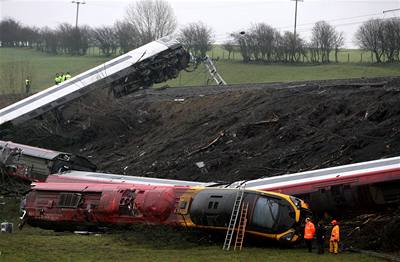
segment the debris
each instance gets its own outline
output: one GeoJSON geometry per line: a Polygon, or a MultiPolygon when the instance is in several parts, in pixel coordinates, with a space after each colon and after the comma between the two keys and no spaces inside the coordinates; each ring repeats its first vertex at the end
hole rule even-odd
{"type": "Polygon", "coordinates": [[[205,166],[205,164],[202,160],[201,162],[197,162],[195,163],[198,168],[204,168],[205,166]]]}
{"type": "Polygon", "coordinates": [[[177,98],[173,100],[176,102],[183,102],[186,100],[183,98],[177,98]]]}
{"type": "Polygon", "coordinates": [[[220,131],[216,138],[213,140],[208,144],[207,145],[200,148],[190,153],[189,152],[189,156],[190,156],[199,152],[203,151],[207,149],[219,141],[220,138],[224,136],[224,132],[222,131],[220,131]]]}
{"type": "Polygon", "coordinates": [[[3,233],[13,233],[13,223],[6,222],[2,222],[4,223],[1,223],[1,227],[0,232],[3,233]]]}

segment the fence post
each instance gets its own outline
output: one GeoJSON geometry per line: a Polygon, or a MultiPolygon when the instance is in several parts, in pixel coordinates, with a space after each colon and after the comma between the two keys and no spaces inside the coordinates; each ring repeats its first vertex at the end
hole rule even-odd
{"type": "Polygon", "coordinates": [[[362,64],[363,60],[363,53],[360,53],[361,56],[360,61],[362,64]]]}
{"type": "Polygon", "coordinates": [[[348,53],[348,64],[350,61],[350,53],[348,53]]]}

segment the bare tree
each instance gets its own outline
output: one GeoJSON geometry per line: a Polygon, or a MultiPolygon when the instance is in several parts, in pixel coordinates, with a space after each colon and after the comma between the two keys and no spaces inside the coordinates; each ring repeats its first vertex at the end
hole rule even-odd
{"type": "Polygon", "coordinates": [[[126,14],[125,21],[131,24],[139,34],[141,45],[155,40],[167,35],[171,34],[175,31],[177,24],[176,18],[174,12],[172,8],[168,2],[164,0],[140,0],[129,5],[126,14]]]}
{"type": "Polygon", "coordinates": [[[20,23],[10,18],[0,22],[0,36],[1,46],[8,47],[17,47],[20,40],[21,35],[19,33],[22,27],[20,23]]]}
{"type": "Polygon", "coordinates": [[[321,58],[321,62],[325,63],[330,61],[329,57],[330,53],[335,47],[336,44],[340,44],[339,38],[340,34],[336,32],[335,28],[326,22],[324,21],[318,21],[314,26],[312,30],[312,39],[313,45],[318,51],[321,58]]]}
{"type": "Polygon", "coordinates": [[[231,54],[234,50],[235,49],[235,45],[233,41],[231,40],[227,40],[227,41],[223,43],[222,47],[228,52],[228,60],[230,60],[231,56],[231,54]]]}
{"type": "Polygon", "coordinates": [[[239,50],[242,56],[243,62],[245,62],[246,63],[251,61],[251,54],[250,47],[251,37],[246,34],[245,32],[240,32],[242,33],[232,33],[231,36],[239,47],[239,50]]]}
{"type": "Polygon", "coordinates": [[[96,45],[97,45],[105,56],[110,56],[113,54],[115,54],[118,46],[117,37],[115,32],[113,28],[108,26],[104,26],[95,29],[92,31],[93,37],[95,40],[96,45]]]}
{"type": "Polygon", "coordinates": [[[369,50],[375,54],[376,61],[379,63],[382,61],[382,56],[384,52],[384,24],[383,20],[379,19],[371,19],[366,22],[362,25],[361,25],[356,34],[356,40],[359,46],[364,49],[369,50]]]}
{"type": "Polygon", "coordinates": [[[127,22],[125,21],[119,21],[115,23],[114,28],[116,35],[119,47],[120,47],[120,53],[125,53],[131,50],[140,46],[139,35],[138,31],[127,22]]]}
{"type": "Polygon", "coordinates": [[[204,57],[207,51],[211,50],[213,41],[212,33],[212,29],[207,26],[201,22],[191,23],[186,26],[180,30],[179,39],[184,46],[194,55],[200,57],[204,57]]]}
{"type": "Polygon", "coordinates": [[[399,60],[400,48],[400,18],[391,18],[384,21],[383,39],[384,43],[384,51],[388,62],[395,62],[395,60],[399,60]]]}
{"type": "Polygon", "coordinates": [[[40,32],[43,49],[42,51],[46,52],[47,53],[57,54],[57,49],[59,40],[55,31],[47,27],[43,27],[40,32]]]}
{"type": "Polygon", "coordinates": [[[260,23],[251,27],[250,32],[254,39],[255,45],[258,47],[254,49],[260,53],[261,58],[259,59],[266,61],[271,62],[273,53],[274,51],[274,40],[275,32],[276,30],[270,26],[264,23],[260,23]]]}
{"type": "Polygon", "coordinates": [[[334,44],[335,52],[335,62],[338,63],[338,53],[341,47],[343,47],[344,43],[344,37],[343,32],[339,32],[341,33],[336,33],[334,44]]]}

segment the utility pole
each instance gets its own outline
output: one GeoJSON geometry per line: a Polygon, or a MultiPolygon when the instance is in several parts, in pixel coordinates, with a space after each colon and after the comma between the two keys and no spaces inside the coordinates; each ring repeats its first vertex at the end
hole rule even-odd
{"type": "Polygon", "coordinates": [[[294,53],[296,46],[296,35],[297,19],[297,6],[299,1],[302,2],[304,1],[302,0],[292,0],[290,1],[295,1],[295,14],[294,29],[294,41],[293,52],[292,56],[293,54],[292,61],[294,57],[294,53]]]}
{"type": "Polygon", "coordinates": [[[81,4],[85,4],[85,2],[83,1],[72,1],[73,4],[74,2],[77,6],[76,13],[76,28],[78,28],[78,21],[79,9],[79,5],[81,4]]]}

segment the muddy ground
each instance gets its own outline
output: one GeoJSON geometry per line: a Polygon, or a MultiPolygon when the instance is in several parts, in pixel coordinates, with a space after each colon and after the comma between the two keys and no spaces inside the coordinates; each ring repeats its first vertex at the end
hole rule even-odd
{"type": "MultiPolygon", "coordinates": [[[[43,119],[30,121],[2,134],[0,139],[80,154],[87,157],[97,165],[101,171],[131,175],[201,181],[223,181],[228,182],[278,175],[400,155],[400,77],[387,78],[359,79],[249,85],[217,86],[141,90],[116,101],[105,91],[99,91],[60,109],[58,113],[52,112],[45,115],[43,119]],[[204,169],[197,166],[198,162],[204,162],[204,169]]],[[[395,211],[390,217],[398,218],[399,211],[395,211]]],[[[3,98],[3,106],[10,101],[3,98]]],[[[380,248],[385,249],[384,244],[382,239],[380,248]]]]}

